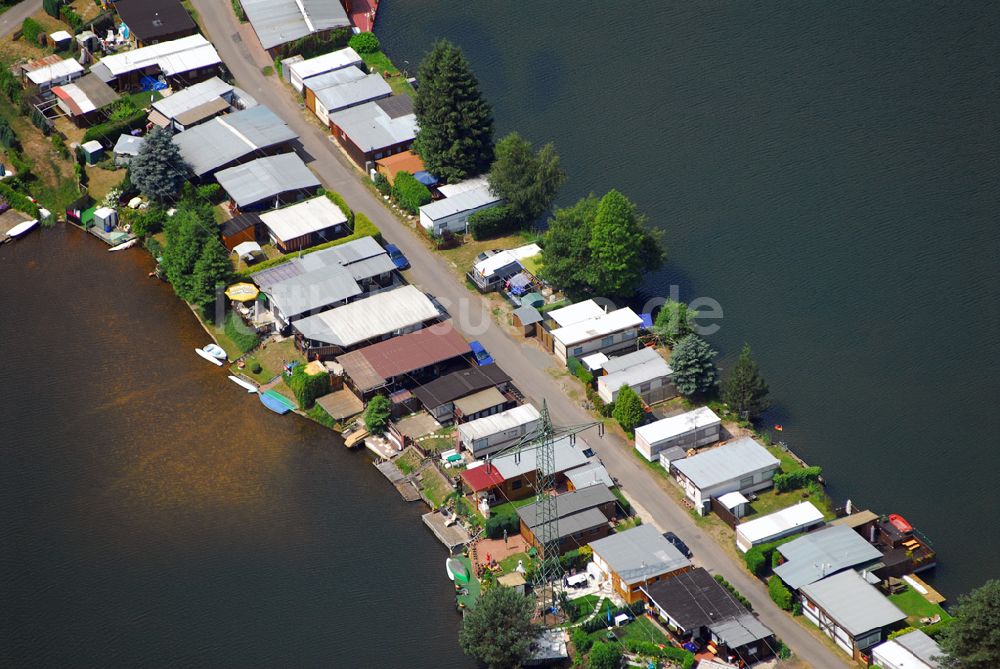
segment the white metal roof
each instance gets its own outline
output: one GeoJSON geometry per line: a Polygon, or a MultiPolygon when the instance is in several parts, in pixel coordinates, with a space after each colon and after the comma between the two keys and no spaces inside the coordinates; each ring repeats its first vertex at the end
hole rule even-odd
{"type": "Polygon", "coordinates": [[[479,176],[461,181],[454,184],[446,184],[438,187],[438,191],[446,198],[452,197],[465,191],[478,189],[482,187],[489,187],[488,178],[485,176],[479,176]]]}
{"type": "Polygon", "coordinates": [[[158,59],[159,67],[165,75],[170,76],[220,64],[221,60],[213,45],[207,44],[191,49],[165,55],[158,59]]]}
{"type": "Polygon", "coordinates": [[[339,207],[325,196],[319,196],[279,209],[264,213],[260,215],[261,220],[274,235],[279,240],[283,242],[331,227],[335,225],[347,223],[347,219],[339,207]]]}
{"type": "Polygon", "coordinates": [[[594,371],[601,369],[603,364],[609,361],[609,357],[603,352],[598,352],[587,356],[583,356],[580,360],[589,370],[594,371]]]}
{"type": "Polygon", "coordinates": [[[43,84],[69,76],[83,72],[84,68],[75,59],[66,59],[54,64],[41,67],[30,71],[27,75],[28,79],[37,85],[43,84]]]}
{"type": "Polygon", "coordinates": [[[323,88],[315,92],[317,103],[322,105],[329,113],[374,100],[390,96],[393,91],[388,83],[378,73],[372,73],[361,78],[336,85],[323,88]]]}
{"type": "Polygon", "coordinates": [[[847,570],[803,587],[802,592],[812,601],[818,605],[843,628],[855,636],[896,623],[906,618],[905,614],[853,570],[847,570]]]}
{"type": "Polygon", "coordinates": [[[537,244],[529,244],[524,246],[508,250],[503,250],[488,257],[474,264],[474,270],[485,277],[490,277],[498,270],[508,265],[527,257],[531,257],[540,253],[541,249],[537,244]]]}
{"type": "Polygon", "coordinates": [[[459,425],[460,440],[465,443],[470,443],[478,439],[482,438],[539,420],[541,415],[532,404],[525,404],[494,415],[484,417],[459,425]]]}
{"type": "Polygon", "coordinates": [[[749,503],[748,499],[738,491],[734,491],[723,495],[718,498],[719,502],[723,504],[727,509],[731,510],[743,504],[749,503]]]}
{"type": "Polygon", "coordinates": [[[809,501],[803,501],[792,506],[738,525],[736,531],[752,543],[758,543],[772,537],[787,533],[792,530],[807,527],[823,520],[823,513],[819,510],[809,501]]]}
{"type": "Polygon", "coordinates": [[[586,320],[598,317],[605,313],[604,309],[597,304],[593,299],[588,300],[550,311],[547,315],[560,327],[565,327],[586,320]]]}
{"type": "Polygon", "coordinates": [[[347,347],[429,321],[439,315],[438,310],[428,297],[414,286],[409,285],[379,293],[351,303],[295,322],[295,327],[307,338],[325,343],[347,347]]]}
{"type": "Polygon", "coordinates": [[[656,444],[665,440],[679,436],[693,430],[701,429],[708,426],[721,423],[721,419],[709,407],[699,407],[699,408],[677,415],[665,418],[635,429],[636,438],[640,437],[650,444],[656,444]]]}
{"type": "Polygon", "coordinates": [[[362,104],[330,114],[330,122],[339,128],[362,150],[367,152],[414,140],[418,127],[415,114],[405,114],[394,118],[374,101],[362,104]]]}
{"type": "Polygon", "coordinates": [[[639,327],[643,321],[629,306],[600,316],[555,329],[551,333],[552,337],[567,347],[580,343],[635,327],[639,327]]]}
{"type": "Polygon", "coordinates": [[[741,479],[750,474],[773,467],[777,468],[780,464],[779,460],[752,438],[745,437],[735,441],[697,454],[671,464],[696,486],[703,490],[725,482],[741,479]]]}
{"type": "Polygon", "coordinates": [[[294,63],[289,66],[289,70],[300,79],[304,79],[350,66],[360,66],[364,62],[353,48],[347,47],[330,53],[294,63]]]}
{"type": "Polygon", "coordinates": [[[691,562],[653,526],[644,524],[589,543],[596,556],[600,556],[619,577],[628,584],[644,581],[655,576],[691,566],[691,562]]]}
{"type": "Polygon", "coordinates": [[[338,0],[240,0],[244,11],[265,50],[300,38],[312,33],[351,25],[345,10],[338,0]]]}
{"type": "Polygon", "coordinates": [[[104,57],[100,62],[114,77],[156,64],[167,74],[187,71],[183,69],[176,69],[184,66],[184,62],[179,60],[171,60],[169,64],[170,70],[162,63],[165,59],[182,54],[198,51],[197,55],[192,57],[192,62],[208,65],[221,62],[215,49],[205,37],[199,34],[195,34],[175,40],[160,43],[104,57]]]}
{"type": "MultiPolygon", "coordinates": [[[[495,467],[506,480],[537,470],[537,448],[529,447],[516,452],[507,453],[490,459],[491,465],[495,467]]],[[[588,462],[587,457],[581,452],[589,447],[579,436],[574,444],[570,436],[564,436],[554,441],[554,473],[562,472],[580,467],[588,462]]]]}
{"type": "Polygon", "coordinates": [[[488,185],[477,188],[466,190],[452,196],[424,205],[420,208],[420,213],[433,221],[440,220],[461,213],[501,203],[501,198],[497,197],[490,191],[488,185]]]}
{"type": "Polygon", "coordinates": [[[614,486],[614,481],[609,473],[601,463],[593,461],[565,472],[567,479],[572,483],[575,488],[579,489],[594,485],[601,484],[610,487],[614,486]]]}
{"type": "Polygon", "coordinates": [[[937,659],[944,654],[937,642],[921,630],[916,629],[877,646],[873,650],[873,661],[882,665],[902,669],[938,669],[941,665],[937,659]]]}
{"type": "Polygon", "coordinates": [[[599,377],[599,383],[612,390],[618,390],[622,385],[635,386],[660,378],[664,378],[673,374],[673,370],[667,362],[652,348],[643,348],[633,353],[609,360],[604,367],[605,371],[613,363],[617,363],[615,371],[599,377]]]}
{"type": "Polygon", "coordinates": [[[175,92],[153,103],[152,108],[164,115],[167,119],[172,119],[203,104],[232,92],[233,86],[215,76],[205,81],[175,92]]]}
{"type": "Polygon", "coordinates": [[[72,39],[72,35],[68,32],[64,30],[59,30],[50,34],[49,36],[53,41],[58,42],[72,39]]]}
{"type": "Polygon", "coordinates": [[[331,71],[308,77],[303,80],[303,84],[304,88],[314,91],[314,93],[328,87],[342,84],[361,79],[368,75],[358,67],[349,67],[351,66],[331,71]]]}

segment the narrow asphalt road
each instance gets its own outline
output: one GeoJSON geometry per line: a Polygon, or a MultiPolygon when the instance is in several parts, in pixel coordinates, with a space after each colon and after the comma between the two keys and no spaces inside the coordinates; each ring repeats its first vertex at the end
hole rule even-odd
{"type": "Polygon", "coordinates": [[[24,19],[34,14],[42,8],[42,0],[26,0],[9,9],[0,16],[0,36],[4,37],[21,27],[24,19]]]}
{"type": "MultiPolygon", "coordinates": [[[[357,171],[317,124],[306,118],[300,105],[277,77],[264,77],[260,65],[270,62],[258,43],[236,21],[229,4],[212,0],[192,0],[212,41],[240,85],[285,120],[299,135],[307,160],[326,187],[338,191],[355,210],[364,212],[382,230],[386,238],[400,247],[412,263],[409,281],[437,298],[452,316],[459,331],[480,341],[525,394],[539,406],[546,399],[555,424],[574,425],[591,422],[593,418],[562,391],[558,383],[545,371],[558,363],[531,344],[517,341],[493,323],[486,302],[465,288],[442,257],[433,253],[412,230],[390,213],[361,182],[357,171]]],[[[631,446],[613,434],[600,439],[594,429],[583,435],[599,454],[610,473],[620,482],[628,495],[644,508],[661,531],[675,530],[691,547],[699,564],[714,573],[720,573],[750,600],[761,621],[773,630],[798,657],[817,669],[840,669],[848,664],[783,612],[770,599],[764,586],[745,572],[712,538],[703,534],[685,510],[669,498],[649,471],[630,453],[631,446]]]]}

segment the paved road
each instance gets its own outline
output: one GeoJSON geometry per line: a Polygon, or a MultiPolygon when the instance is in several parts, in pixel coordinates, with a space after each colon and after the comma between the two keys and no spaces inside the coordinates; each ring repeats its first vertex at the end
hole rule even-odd
{"type": "MultiPolygon", "coordinates": [[[[557,363],[532,345],[516,341],[499,327],[489,326],[491,318],[484,301],[468,291],[442,257],[431,252],[418,237],[386,209],[360,181],[357,172],[317,125],[306,118],[291,94],[273,77],[264,77],[259,64],[268,62],[259,45],[247,38],[233,39],[240,29],[227,3],[210,0],[193,0],[210,37],[241,86],[273,110],[299,134],[310,163],[326,186],[340,192],[352,207],[367,214],[389,240],[400,246],[411,262],[410,281],[437,298],[452,314],[456,327],[472,338],[479,339],[522,391],[538,405],[546,398],[555,423],[565,425],[592,422],[591,416],[565,394],[545,369],[557,363]]],[[[594,429],[583,437],[596,449],[611,474],[620,481],[627,493],[650,514],[661,530],[672,529],[684,538],[702,566],[714,573],[721,573],[752,602],[761,619],[802,659],[818,669],[846,667],[846,663],[773,604],[764,586],[745,572],[711,537],[703,535],[686,511],[669,498],[649,471],[629,452],[630,445],[612,435],[599,439],[594,429]]]]}
{"type": "Polygon", "coordinates": [[[34,14],[42,8],[42,0],[26,0],[12,7],[0,16],[0,36],[4,37],[18,29],[23,23],[24,19],[34,14]]]}

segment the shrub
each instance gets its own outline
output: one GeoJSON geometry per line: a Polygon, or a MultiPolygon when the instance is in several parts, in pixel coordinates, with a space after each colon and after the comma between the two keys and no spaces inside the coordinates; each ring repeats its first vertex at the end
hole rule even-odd
{"type": "Polygon", "coordinates": [[[777,575],[772,575],[768,581],[768,591],[771,598],[779,607],[786,611],[791,611],[793,603],[793,594],[785,585],[777,575]]]}
{"type": "Polygon", "coordinates": [[[366,428],[373,434],[382,434],[387,429],[390,417],[391,407],[391,403],[389,399],[382,395],[377,395],[368,402],[363,417],[366,428]]]}
{"type": "Polygon", "coordinates": [[[377,191],[384,196],[391,195],[392,187],[387,178],[381,173],[377,173],[373,179],[373,183],[377,191]]]}
{"type": "Polygon", "coordinates": [[[34,126],[41,130],[44,135],[48,136],[52,130],[52,124],[38,109],[33,107],[29,114],[29,119],[34,126]]]}
{"type": "Polygon", "coordinates": [[[143,237],[149,236],[160,232],[163,228],[167,218],[165,210],[157,205],[144,210],[140,210],[122,209],[122,216],[123,220],[131,225],[132,232],[138,236],[143,237]]]}
{"type": "Polygon", "coordinates": [[[790,658],[792,654],[790,649],[784,642],[777,638],[777,655],[779,659],[786,660],[790,658]]]}
{"type": "Polygon", "coordinates": [[[638,616],[643,614],[646,608],[646,604],[644,600],[638,600],[635,603],[617,608],[611,609],[609,613],[605,604],[595,617],[584,623],[581,627],[585,632],[590,633],[606,628],[608,624],[609,615],[611,620],[613,621],[616,616],[623,613],[627,613],[632,616],[638,616]]]}
{"type": "Polygon", "coordinates": [[[765,566],[767,563],[767,559],[758,545],[749,549],[744,555],[744,559],[747,569],[756,576],[760,577],[764,575],[765,571],[765,566]]]}
{"type": "Polygon", "coordinates": [[[158,240],[153,237],[148,237],[144,243],[144,247],[155,260],[160,257],[163,251],[163,246],[158,240]]]}
{"type": "Polygon", "coordinates": [[[266,77],[272,76],[275,72],[275,67],[271,65],[266,66],[262,67],[261,72],[266,77]]]}
{"type": "Polygon", "coordinates": [[[196,191],[198,198],[209,201],[215,202],[222,192],[221,186],[217,183],[208,183],[197,186],[196,191]]]}
{"type": "Polygon", "coordinates": [[[8,62],[0,62],[0,89],[3,93],[12,103],[17,104],[20,102],[23,90],[19,80],[11,71],[8,62]]]}
{"type": "Polygon", "coordinates": [[[53,18],[57,19],[59,18],[60,8],[63,4],[62,0],[43,0],[43,8],[46,13],[53,18]]]}
{"type": "Polygon", "coordinates": [[[128,134],[133,130],[144,128],[147,118],[146,112],[141,109],[137,109],[132,115],[124,119],[110,121],[90,127],[84,134],[82,141],[84,143],[93,140],[102,141],[106,139],[117,141],[118,136],[122,134],[128,134]]]}
{"type": "Polygon", "coordinates": [[[73,8],[68,5],[65,5],[59,9],[60,16],[70,27],[74,33],[78,32],[83,28],[84,22],[82,18],[73,8]]]}
{"type": "Polygon", "coordinates": [[[6,183],[0,181],[0,194],[13,208],[30,215],[35,218],[39,218],[39,206],[33,202],[26,196],[14,190],[6,183]]]}
{"type": "Polygon", "coordinates": [[[231,0],[231,2],[235,15],[240,22],[246,22],[247,20],[245,13],[242,7],[241,0],[231,0]]]}
{"type": "Polygon", "coordinates": [[[469,216],[469,231],[475,240],[489,239],[510,233],[519,228],[519,224],[512,215],[509,208],[501,205],[478,211],[469,216]]]}
{"type": "Polygon", "coordinates": [[[505,528],[509,536],[514,536],[518,534],[520,526],[519,523],[519,516],[516,514],[505,514],[503,515],[492,515],[486,520],[485,529],[488,536],[492,539],[498,539],[503,537],[505,528]]]}
{"type": "Polygon", "coordinates": [[[683,669],[690,669],[694,666],[695,656],[691,653],[683,649],[670,646],[661,647],[654,643],[638,639],[630,639],[628,638],[624,640],[625,647],[630,651],[640,655],[669,660],[678,665],[683,669]]]}
{"type": "Polygon", "coordinates": [[[342,196],[334,191],[325,191],[326,197],[338,207],[347,219],[349,225],[354,226],[355,220],[355,215],[342,196]]]}
{"type": "Polygon", "coordinates": [[[621,650],[618,645],[597,641],[593,646],[589,655],[589,659],[588,666],[592,669],[617,669],[621,666],[622,656],[621,650]]]}
{"type": "Polygon", "coordinates": [[[720,574],[717,574],[713,576],[717,582],[721,585],[738,601],[749,611],[753,610],[751,602],[745,597],[720,574]]]}
{"type": "Polygon", "coordinates": [[[801,488],[806,486],[810,483],[817,481],[822,472],[822,467],[809,467],[784,474],[779,473],[774,476],[774,487],[777,492],[785,492],[801,488]]]}
{"type": "Polygon", "coordinates": [[[313,407],[316,399],[328,393],[330,389],[330,381],[329,374],[325,373],[313,375],[306,373],[304,365],[297,365],[291,376],[285,376],[285,383],[292,389],[301,408],[307,410],[313,407]]]}
{"type": "Polygon", "coordinates": [[[6,119],[0,117],[0,144],[7,148],[19,148],[19,143],[18,138],[6,119]]]}
{"type": "Polygon", "coordinates": [[[38,45],[39,43],[38,39],[40,35],[44,35],[45,31],[43,26],[32,18],[28,17],[22,22],[22,34],[25,39],[33,44],[38,45]]]}
{"type": "Polygon", "coordinates": [[[612,415],[615,419],[625,431],[630,433],[641,423],[645,416],[642,399],[639,396],[630,386],[623,384],[619,390],[615,403],[612,415]]]}
{"type": "Polygon", "coordinates": [[[380,50],[380,44],[378,39],[372,32],[364,32],[353,35],[348,42],[348,46],[355,50],[358,54],[365,54],[374,53],[380,50]]]}
{"type": "MultiPolygon", "coordinates": [[[[257,345],[259,338],[255,332],[249,332],[245,325],[235,312],[230,311],[226,317],[224,325],[224,331],[226,335],[237,347],[240,353],[245,353],[251,350],[257,345]]],[[[254,370],[254,373],[259,373],[259,370],[254,370]]],[[[259,364],[255,363],[254,364],[259,367],[259,364]]]]}
{"type": "Polygon", "coordinates": [[[593,640],[591,636],[578,626],[571,631],[571,639],[573,646],[578,654],[583,654],[587,652],[593,644],[593,640]]]}
{"type": "Polygon", "coordinates": [[[251,366],[251,372],[255,374],[260,374],[262,371],[262,367],[260,363],[256,361],[254,361],[251,366]]]}
{"type": "Polygon", "coordinates": [[[414,178],[412,174],[405,171],[400,171],[396,175],[392,189],[392,196],[401,208],[413,214],[418,213],[419,207],[431,202],[432,197],[428,188],[414,178]]]}
{"type": "Polygon", "coordinates": [[[585,385],[590,386],[593,382],[593,374],[588,370],[586,368],[578,358],[571,356],[567,360],[567,366],[571,373],[584,383],[585,385]]]}
{"type": "Polygon", "coordinates": [[[772,570],[781,564],[781,554],[777,550],[773,550],[770,557],[770,562],[772,570]]]}
{"type": "Polygon", "coordinates": [[[69,150],[62,136],[58,134],[54,134],[51,138],[53,146],[57,153],[64,159],[68,159],[70,155],[69,150]]]}

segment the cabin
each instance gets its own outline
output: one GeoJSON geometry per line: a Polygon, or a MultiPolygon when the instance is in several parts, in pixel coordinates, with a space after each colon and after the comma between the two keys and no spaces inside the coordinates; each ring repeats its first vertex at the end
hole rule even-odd
{"type": "Polygon", "coordinates": [[[259,215],[252,213],[245,213],[236,216],[226,221],[221,225],[220,234],[223,244],[229,251],[233,251],[239,244],[246,242],[258,242],[262,225],[259,215]]]}
{"type": "Polygon", "coordinates": [[[885,669],[941,669],[942,665],[939,659],[945,654],[940,645],[924,632],[919,629],[915,629],[876,646],[872,650],[872,664],[877,665],[885,669]]]}
{"type": "Polygon", "coordinates": [[[272,58],[281,55],[297,41],[308,36],[314,36],[316,40],[321,41],[328,39],[333,31],[340,28],[350,28],[350,21],[343,5],[337,0],[239,0],[248,21],[251,25],[261,45],[272,58]]]}
{"type": "Polygon", "coordinates": [[[776,645],[773,632],[740,603],[704,568],[698,567],[640,587],[649,605],[648,610],[655,615],[683,642],[695,642],[720,659],[733,665],[750,666],[771,656],[776,645]]]}
{"type": "Polygon", "coordinates": [[[298,201],[314,195],[320,187],[320,182],[297,154],[289,153],[261,158],[216,172],[215,178],[237,208],[242,211],[264,211],[277,208],[284,204],[298,201]]]}
{"type": "Polygon", "coordinates": [[[792,506],[737,525],[735,529],[736,535],[736,544],[740,551],[745,553],[753,547],[814,529],[824,524],[824,514],[809,501],[803,501],[792,506]]]}
{"type": "Polygon", "coordinates": [[[345,236],[351,232],[347,218],[341,209],[328,198],[324,196],[318,196],[286,207],[261,214],[260,219],[267,234],[274,246],[283,253],[290,253],[345,236]]]}
{"type": "Polygon", "coordinates": [[[467,276],[476,286],[480,292],[492,292],[500,289],[507,280],[524,270],[521,260],[536,256],[541,252],[541,248],[536,244],[529,244],[513,249],[485,253],[486,257],[476,261],[467,276]]]}
{"type": "MultiPolygon", "coordinates": [[[[709,407],[700,407],[690,411],[658,420],[635,429],[635,449],[649,462],[658,461],[660,453],[674,447],[679,447],[684,450],[701,448],[719,441],[721,430],[721,420],[709,407]]],[[[669,464],[660,463],[669,471],[669,464]]]]}
{"type": "Polygon", "coordinates": [[[836,645],[858,662],[867,663],[866,653],[886,638],[887,633],[905,621],[906,615],[856,572],[849,569],[805,586],[801,589],[802,611],[805,619],[818,626],[820,630],[834,641],[836,645]]]}
{"type": "MultiPolygon", "coordinates": [[[[479,500],[484,500],[491,505],[534,496],[537,492],[537,449],[526,448],[522,450],[486,459],[484,463],[471,465],[461,475],[465,490],[479,500]]],[[[558,488],[568,484],[568,473],[588,464],[588,458],[582,453],[588,446],[581,440],[565,436],[555,440],[553,444],[553,466],[554,484],[558,488]]]]}
{"type": "Polygon", "coordinates": [[[597,460],[590,460],[585,464],[565,472],[567,490],[571,491],[581,489],[595,485],[604,485],[610,488],[616,486],[613,478],[604,466],[597,460]]]}
{"type": "Polygon", "coordinates": [[[676,396],[677,394],[672,382],[673,369],[654,348],[643,347],[638,350],[610,359],[601,366],[605,373],[597,378],[597,389],[599,397],[606,403],[610,404],[616,401],[618,393],[623,386],[629,386],[647,404],[653,404],[676,396]]]}
{"type": "MultiPolygon", "coordinates": [[[[332,72],[342,70],[353,70],[360,72],[365,67],[362,59],[352,48],[348,47],[312,58],[301,60],[288,65],[287,80],[298,93],[304,93],[307,80],[332,72]]],[[[314,93],[318,89],[311,87],[314,93]]]]}
{"type": "Polygon", "coordinates": [[[516,444],[519,440],[537,433],[541,426],[541,415],[535,407],[528,403],[491,416],[460,424],[458,428],[458,442],[460,447],[468,451],[476,458],[480,458],[516,444]]]}
{"type": "Polygon", "coordinates": [[[177,39],[198,33],[198,26],[179,0],[115,0],[114,8],[119,18],[118,23],[127,25],[130,39],[134,40],[139,48],[177,39]]]}
{"type": "Polygon", "coordinates": [[[755,440],[745,437],[721,446],[715,447],[671,464],[671,470],[698,514],[707,515],[711,498],[735,491],[745,493],[756,492],[772,486],[774,474],[780,470],[780,461],[755,440]]]}
{"type": "Polygon", "coordinates": [[[26,83],[37,87],[40,92],[49,91],[52,87],[67,84],[84,76],[84,68],[76,60],[71,58],[55,60],[51,58],[46,58],[41,60],[22,66],[23,75],[26,83]]]}
{"type": "Polygon", "coordinates": [[[416,154],[411,151],[403,151],[403,152],[377,160],[375,162],[375,168],[377,172],[385,177],[390,185],[394,184],[395,177],[399,172],[404,171],[412,175],[415,175],[425,171],[425,167],[421,158],[416,154]]]}
{"type": "MultiPolygon", "coordinates": [[[[194,126],[205,122],[229,110],[236,99],[235,88],[217,77],[213,77],[184,89],[176,91],[170,95],[152,103],[148,120],[156,126],[170,129],[175,132],[182,132],[194,126]]],[[[268,122],[274,122],[274,119],[268,118],[268,122]]]]}
{"type": "Polygon", "coordinates": [[[432,378],[448,371],[450,366],[468,364],[462,359],[470,353],[469,344],[454,328],[449,320],[439,324],[373,344],[338,356],[335,360],[343,369],[348,387],[364,402],[377,393],[388,394],[393,391],[412,387],[423,379],[432,378]]]}
{"type": "Polygon", "coordinates": [[[804,587],[845,570],[862,569],[875,566],[881,561],[882,553],[850,528],[843,526],[833,526],[812,532],[776,547],[783,562],[772,570],[792,591],[801,591],[804,587]]]}
{"type": "Polygon", "coordinates": [[[418,128],[411,97],[404,95],[394,95],[389,97],[355,106],[329,115],[330,130],[338,142],[353,161],[367,171],[373,167],[376,160],[409,150],[414,140],[418,128]]]}
{"type": "Polygon", "coordinates": [[[314,113],[325,126],[330,127],[330,114],[345,110],[362,104],[387,98],[392,95],[392,90],[388,83],[378,73],[373,73],[354,80],[326,87],[313,92],[314,113]]]}
{"type": "Polygon", "coordinates": [[[140,150],[144,142],[144,138],[125,134],[121,134],[113,148],[113,153],[114,161],[116,165],[126,166],[130,164],[133,158],[139,155],[140,150]]]}
{"type": "MultiPolygon", "coordinates": [[[[597,485],[580,490],[564,493],[555,497],[556,515],[560,555],[607,536],[611,533],[610,521],[616,517],[617,499],[607,486],[597,485]]],[[[517,511],[520,521],[520,535],[531,545],[544,555],[544,547],[538,537],[543,531],[544,526],[536,503],[520,507],[517,511]]]]}
{"type": "Polygon", "coordinates": [[[644,599],[641,588],[663,579],[667,579],[693,569],[692,563],[652,525],[641,525],[589,543],[593,553],[593,560],[610,584],[612,591],[629,604],[644,599]]]}
{"type": "Polygon", "coordinates": [[[533,336],[537,330],[538,324],[543,321],[543,316],[536,308],[530,305],[524,304],[513,311],[512,315],[514,323],[514,327],[518,328],[521,335],[525,337],[533,336]]]}
{"type": "Polygon", "coordinates": [[[265,156],[270,156],[290,150],[291,144],[298,136],[285,122],[266,106],[258,106],[239,111],[198,124],[172,137],[173,141],[191,172],[198,179],[206,179],[220,170],[265,156]]]}
{"type": "Polygon", "coordinates": [[[516,397],[511,393],[510,378],[497,364],[482,366],[476,366],[446,374],[414,389],[412,393],[431,416],[440,423],[446,425],[456,420],[455,402],[492,388],[498,390],[511,405],[516,404],[516,397]]]}
{"type": "Polygon", "coordinates": [[[491,192],[486,176],[466,180],[453,185],[452,194],[420,207],[419,212],[420,225],[429,233],[439,235],[445,231],[465,233],[469,217],[476,212],[498,206],[503,200],[491,192]]]}
{"type": "Polygon", "coordinates": [[[168,83],[176,83],[181,87],[202,81],[216,74],[222,61],[214,47],[206,38],[198,33],[189,36],[107,56],[91,67],[91,72],[118,91],[129,91],[148,90],[159,77],[163,77],[168,83]]]}
{"type": "Polygon", "coordinates": [[[95,124],[101,122],[105,116],[104,111],[120,98],[119,94],[93,74],[87,74],[71,83],[54,86],[51,91],[56,97],[56,103],[60,110],[70,118],[75,125],[80,126],[95,124]]]}
{"type": "MultiPolygon", "coordinates": [[[[316,114],[316,93],[329,87],[364,79],[368,74],[360,67],[349,66],[309,77],[303,80],[303,98],[306,108],[316,114]]],[[[324,124],[328,126],[328,117],[324,124]]]]}
{"type": "Polygon", "coordinates": [[[601,352],[606,354],[635,346],[638,333],[643,321],[631,308],[626,307],[607,313],[602,311],[601,315],[589,318],[551,331],[554,353],[565,365],[570,356],[578,358],[591,353],[601,352]]]}

